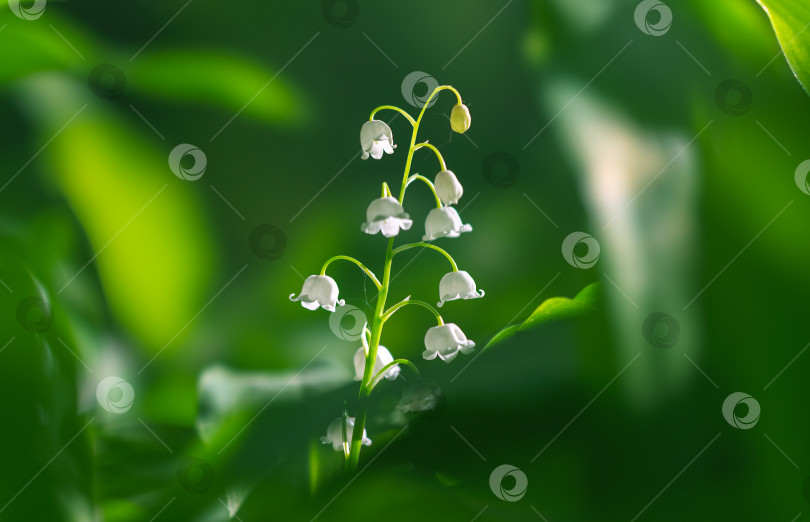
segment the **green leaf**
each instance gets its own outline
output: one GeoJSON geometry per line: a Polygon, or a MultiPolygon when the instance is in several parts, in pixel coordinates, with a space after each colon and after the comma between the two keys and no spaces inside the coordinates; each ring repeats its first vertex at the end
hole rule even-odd
{"type": "MultiPolygon", "coordinates": [[[[80,56],[75,52],[45,23],[34,23],[21,20],[7,13],[0,24],[3,28],[2,35],[3,45],[0,45],[0,85],[8,84],[32,74],[45,71],[80,71],[87,67],[80,56]]],[[[93,49],[95,43],[67,21],[57,20],[57,24],[61,35],[78,49],[93,49]]]]}
{"type": "Polygon", "coordinates": [[[592,283],[579,292],[574,298],[554,297],[548,299],[536,308],[528,318],[517,324],[511,325],[496,333],[482,350],[487,350],[492,346],[501,343],[514,336],[517,332],[535,328],[548,323],[563,319],[579,317],[587,314],[597,309],[599,305],[601,287],[600,283],[592,283]]]}
{"type": "Polygon", "coordinates": [[[805,0],[757,0],[766,12],[770,20],[783,51],[794,74],[807,92],[810,93],[810,31],[806,31],[810,20],[810,4],[805,0]]]}
{"type": "Polygon", "coordinates": [[[225,54],[219,51],[172,50],[152,53],[139,57],[130,68],[128,89],[185,103],[194,102],[222,107],[230,113],[242,111],[244,115],[261,120],[295,126],[305,122],[311,112],[304,98],[294,87],[267,67],[241,57],[225,54]]]}
{"type": "Polygon", "coordinates": [[[168,150],[150,135],[136,132],[103,104],[93,103],[83,86],[60,74],[42,75],[26,79],[19,90],[21,105],[27,109],[39,133],[38,144],[57,134],[39,161],[53,177],[49,180],[60,189],[84,229],[94,254],[85,266],[87,254],[82,254],[60,282],[58,292],[81,299],[83,284],[97,270],[106,296],[116,317],[148,350],[157,351],[173,338],[180,344],[188,322],[222,284],[221,276],[214,276],[217,258],[209,222],[195,193],[172,173],[167,164],[168,150]]]}

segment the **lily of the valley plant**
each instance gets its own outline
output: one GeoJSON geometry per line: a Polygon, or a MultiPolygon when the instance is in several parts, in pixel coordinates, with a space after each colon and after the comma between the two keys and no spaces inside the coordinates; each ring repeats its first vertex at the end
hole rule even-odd
{"type": "Polygon", "coordinates": [[[473,229],[469,224],[464,224],[453,205],[463,196],[463,189],[455,174],[449,170],[439,150],[427,141],[417,143],[418,127],[431,100],[443,90],[451,90],[459,101],[452,110],[450,119],[453,132],[462,133],[470,128],[470,114],[458,91],[451,86],[439,86],[433,91],[416,119],[400,108],[386,105],[374,109],[360,131],[362,158],[382,159],[385,154],[393,154],[396,146],[390,126],[374,117],[380,110],[394,110],[403,115],[413,127],[400,190],[395,198],[386,182],[382,183],[381,197],[370,202],[360,230],[371,235],[379,234],[388,238],[381,281],[358,259],[343,255],[334,256],[326,261],[318,274],[307,277],[299,295],[289,297],[311,311],[320,308],[333,312],[345,302],[339,299],[338,283],[325,273],[332,261],[343,260],[356,264],[376,286],[378,293],[374,315],[366,324],[361,341],[353,361],[356,377],[360,382],[359,398],[356,417],[350,417],[347,412],[329,423],[326,434],[321,440],[325,444],[331,444],[335,450],[344,452],[348,471],[356,470],[362,446],[372,444],[366,432],[368,396],[383,379],[395,380],[400,375],[400,365],[407,366],[418,374],[416,367],[407,359],[393,356],[399,347],[387,343],[393,350],[380,344],[385,323],[400,309],[409,305],[416,305],[429,311],[438,323],[426,330],[422,355],[425,360],[439,359],[448,363],[460,355],[472,352],[475,345],[456,324],[445,322],[437,309],[449,300],[483,298],[484,290],[479,290],[469,273],[459,269],[453,257],[443,249],[429,242],[442,238],[454,238],[473,229]],[[425,248],[440,252],[449,262],[451,269],[439,282],[439,300],[435,307],[427,302],[407,297],[386,309],[392,264],[395,255],[413,248],[425,248]],[[433,194],[436,204],[426,217],[423,242],[409,243],[394,248],[395,237],[412,227],[413,221],[403,205],[407,188],[415,181],[423,182],[433,194]],[[436,155],[441,168],[432,181],[418,174],[409,174],[414,152],[425,147],[436,155]]]}

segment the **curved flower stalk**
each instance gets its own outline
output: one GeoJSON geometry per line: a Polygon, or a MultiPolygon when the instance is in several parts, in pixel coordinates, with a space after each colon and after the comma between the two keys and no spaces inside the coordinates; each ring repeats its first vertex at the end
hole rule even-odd
{"type": "MultiPolygon", "coordinates": [[[[307,277],[298,298],[293,294],[289,297],[311,311],[321,307],[332,312],[345,301],[339,300],[337,282],[325,273],[332,262],[340,260],[351,262],[361,269],[374,284],[378,292],[375,308],[361,336],[362,345],[357,349],[351,362],[354,367],[355,377],[360,383],[355,417],[349,417],[347,413],[331,422],[321,440],[346,454],[346,468],[350,473],[356,469],[362,447],[372,443],[365,432],[369,397],[373,389],[384,380],[396,381],[404,366],[418,374],[418,369],[406,358],[395,358],[391,351],[380,343],[385,323],[403,307],[414,306],[431,312],[437,324],[426,330],[422,355],[427,360],[440,359],[448,364],[460,354],[473,352],[475,345],[455,323],[445,323],[437,308],[427,302],[407,297],[386,309],[386,303],[390,287],[392,263],[397,254],[413,248],[422,248],[438,252],[450,263],[451,271],[440,280],[438,308],[450,300],[479,298],[485,296],[468,272],[459,269],[457,263],[447,251],[429,242],[439,238],[454,238],[473,229],[463,222],[453,206],[463,196],[463,188],[456,174],[449,169],[440,151],[427,141],[416,143],[419,127],[426,109],[441,91],[450,90],[458,98],[449,118],[452,130],[461,134],[469,129],[471,120],[468,108],[462,102],[460,93],[450,85],[435,88],[416,119],[402,109],[387,104],[374,109],[360,131],[362,158],[382,159],[395,152],[393,133],[387,123],[374,117],[381,110],[393,110],[403,115],[413,128],[398,198],[394,196],[387,183],[382,183],[381,197],[370,201],[361,230],[370,235],[379,234],[387,238],[382,278],[378,279],[373,272],[357,259],[343,255],[334,256],[325,262],[319,274],[307,277]],[[431,192],[436,204],[425,220],[424,241],[394,246],[395,238],[412,228],[413,221],[402,206],[406,192],[414,181],[422,182],[431,192]],[[432,181],[423,175],[410,173],[414,152],[424,148],[436,156],[440,169],[432,181]]],[[[394,342],[394,352],[401,353],[406,350],[407,344],[394,342]]]]}

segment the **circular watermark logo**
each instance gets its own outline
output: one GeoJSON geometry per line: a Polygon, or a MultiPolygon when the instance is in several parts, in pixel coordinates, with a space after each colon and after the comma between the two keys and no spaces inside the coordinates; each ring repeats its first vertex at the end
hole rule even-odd
{"type": "Polygon", "coordinates": [[[355,24],[359,16],[359,5],[357,0],[322,0],[321,5],[323,15],[326,21],[331,25],[340,28],[348,28],[355,24]]]}
{"type": "Polygon", "coordinates": [[[120,414],[127,412],[131,407],[134,402],[135,393],[133,387],[125,380],[116,376],[111,376],[104,379],[97,385],[96,396],[98,402],[102,408],[111,413],[120,414]]]}
{"type": "Polygon", "coordinates": [[[420,379],[415,382],[403,390],[401,399],[396,407],[400,412],[413,414],[420,419],[429,420],[436,420],[442,417],[447,407],[447,401],[446,396],[443,391],[435,382],[425,379],[420,379]]]}
{"type": "Polygon", "coordinates": [[[248,240],[251,251],[259,258],[265,260],[277,260],[283,255],[286,249],[287,241],[286,234],[279,228],[273,225],[267,224],[259,224],[251,232],[248,240]]]}
{"type": "Polygon", "coordinates": [[[8,0],[8,4],[11,11],[17,17],[24,20],[30,21],[39,19],[44,13],[46,6],[47,0],[34,0],[29,7],[22,7],[23,0],[8,0]]]}
{"type": "Polygon", "coordinates": [[[598,260],[600,252],[600,246],[598,241],[594,237],[584,232],[578,231],[570,234],[565,238],[562,244],[562,254],[565,260],[572,266],[576,268],[586,269],[590,268],[596,264],[598,260]],[[586,250],[582,252],[580,246],[584,246],[586,250]]]}
{"type": "Polygon", "coordinates": [[[637,26],[643,33],[652,36],[661,36],[667,33],[671,27],[673,19],[673,15],[671,9],[665,4],[659,0],[644,0],[637,5],[634,14],[634,19],[637,26]]]}
{"type": "Polygon", "coordinates": [[[742,116],[750,109],[753,98],[753,94],[750,88],[746,84],[734,79],[727,79],[719,84],[715,91],[715,102],[720,109],[727,114],[734,116],[742,116]]]}
{"type": "Polygon", "coordinates": [[[725,419],[731,426],[740,429],[751,429],[756,425],[759,419],[761,410],[758,401],[748,394],[741,392],[734,392],[727,397],[723,403],[722,408],[722,412],[725,419]]]}
{"type": "Polygon", "coordinates": [[[196,457],[187,457],[180,462],[176,474],[178,481],[183,488],[190,493],[201,494],[205,493],[211,489],[215,481],[215,471],[213,466],[203,459],[196,457]]]}
{"type": "Polygon", "coordinates": [[[346,305],[338,308],[334,312],[329,315],[329,325],[331,330],[338,338],[349,341],[356,341],[361,339],[365,327],[367,323],[367,318],[364,312],[358,308],[351,305],[346,305]]]}
{"type": "Polygon", "coordinates": [[[517,502],[525,495],[528,484],[527,475],[517,467],[507,464],[503,464],[494,469],[491,474],[489,480],[490,487],[495,496],[502,500],[510,502],[517,502]],[[506,477],[511,477],[514,481],[514,485],[510,488],[505,488],[503,483],[506,477]]]}
{"type": "Polygon", "coordinates": [[[799,164],[795,172],[794,179],[799,189],[806,195],[810,195],[810,179],[808,179],[808,174],[810,174],[810,159],[808,159],[799,164]]]}
{"type": "MultiPolygon", "coordinates": [[[[404,98],[411,106],[422,109],[427,101],[433,92],[439,85],[438,81],[433,77],[427,73],[420,71],[414,71],[407,75],[404,79],[401,86],[401,91],[404,98]]],[[[431,107],[436,103],[438,96],[435,96],[426,107],[431,107]]]]}
{"type": "Polygon", "coordinates": [[[89,74],[88,81],[90,87],[94,94],[101,98],[109,100],[115,100],[119,98],[124,94],[127,82],[126,77],[122,71],[114,65],[103,63],[93,68],[89,74]]]}
{"type": "Polygon", "coordinates": [[[48,330],[52,324],[53,316],[52,309],[49,302],[41,297],[37,296],[29,296],[21,301],[18,305],[16,311],[17,320],[23,328],[32,333],[42,333],[48,330]]]}
{"type": "Polygon", "coordinates": [[[484,158],[482,165],[482,174],[486,181],[491,185],[498,188],[507,188],[512,186],[517,182],[520,170],[519,164],[515,158],[505,152],[493,152],[484,158]]]}
{"type": "Polygon", "coordinates": [[[188,144],[179,144],[170,153],[168,161],[171,170],[178,178],[190,181],[195,181],[203,176],[205,172],[207,164],[207,158],[204,152],[194,145],[188,144]],[[187,168],[182,165],[183,160],[186,156],[190,156],[193,160],[193,164],[187,168]]]}
{"type": "Polygon", "coordinates": [[[642,333],[649,344],[655,347],[664,349],[673,347],[678,341],[680,333],[680,326],[677,320],[672,316],[663,312],[653,312],[647,316],[642,325],[642,333]]]}

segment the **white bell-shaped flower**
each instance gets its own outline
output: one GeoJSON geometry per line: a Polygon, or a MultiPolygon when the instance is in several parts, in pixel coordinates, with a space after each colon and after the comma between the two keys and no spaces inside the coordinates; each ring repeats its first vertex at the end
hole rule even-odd
{"type": "Polygon", "coordinates": [[[361,129],[360,136],[362,151],[361,159],[366,159],[370,156],[375,159],[380,159],[384,153],[392,154],[396,146],[393,142],[393,138],[391,129],[385,122],[378,120],[371,120],[364,123],[361,129]]]}
{"type": "MultiPolygon", "coordinates": [[[[326,436],[319,437],[323,444],[332,444],[334,451],[344,451],[343,444],[344,444],[343,433],[343,418],[336,418],[328,425],[326,436]]],[[[346,443],[350,444],[352,440],[355,418],[351,417],[346,417],[346,434],[347,438],[346,443]]],[[[371,445],[372,441],[367,436],[365,428],[362,435],[362,445],[367,446],[371,445]]]]}
{"type": "Polygon", "coordinates": [[[459,352],[466,354],[473,351],[475,343],[467,338],[458,326],[452,323],[445,324],[433,327],[428,330],[425,337],[425,342],[426,350],[422,354],[424,359],[429,360],[435,359],[437,355],[442,360],[449,363],[457,356],[459,352]]]}
{"type": "Polygon", "coordinates": [[[389,238],[397,235],[400,229],[405,230],[410,229],[413,223],[397,199],[390,196],[376,199],[370,203],[367,212],[367,221],[362,224],[362,229],[365,233],[374,234],[381,232],[384,236],[389,238]]]}
{"type": "MultiPolygon", "coordinates": [[[[394,358],[388,349],[382,345],[379,345],[377,351],[377,357],[374,365],[372,377],[376,376],[385,366],[393,362],[394,358]]],[[[361,346],[356,352],[354,356],[354,364],[356,373],[355,380],[362,380],[364,373],[366,357],[366,346],[361,346]]],[[[400,368],[398,364],[389,368],[384,375],[385,379],[394,380],[400,375],[400,368]]]]}
{"type": "Polygon", "coordinates": [[[439,198],[444,205],[456,204],[463,194],[463,188],[454,173],[448,170],[442,170],[436,176],[434,182],[434,187],[439,198]]]}
{"type": "Polygon", "coordinates": [[[463,224],[457,211],[452,207],[442,207],[432,209],[429,213],[425,223],[426,234],[422,237],[424,241],[428,241],[443,237],[453,238],[458,237],[461,233],[471,231],[472,227],[468,224],[463,224]]]}
{"type": "Polygon", "coordinates": [[[334,279],[326,275],[310,275],[304,282],[301,292],[298,297],[294,297],[295,294],[290,294],[290,301],[300,301],[302,306],[310,310],[314,310],[320,307],[334,313],[336,305],[343,306],[346,302],[343,300],[338,300],[338,288],[334,279]]]}
{"type": "Polygon", "coordinates": [[[445,274],[442,278],[439,286],[440,300],[436,305],[441,308],[445,302],[458,299],[471,299],[480,298],[485,295],[484,290],[476,290],[476,283],[466,271],[456,271],[445,274]]]}

